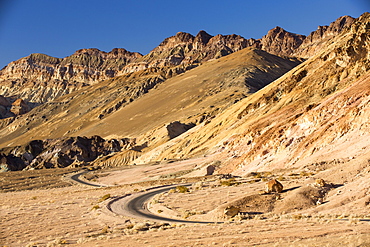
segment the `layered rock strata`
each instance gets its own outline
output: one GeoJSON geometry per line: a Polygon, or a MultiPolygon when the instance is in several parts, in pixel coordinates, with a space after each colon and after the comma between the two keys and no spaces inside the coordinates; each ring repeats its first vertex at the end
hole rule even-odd
{"type": "Polygon", "coordinates": [[[21,146],[0,149],[0,170],[5,171],[11,171],[28,169],[32,169],[66,167],[70,167],[83,166],[95,160],[100,157],[106,156],[112,153],[127,149],[133,148],[135,144],[135,140],[125,139],[116,139],[106,140],[98,136],[93,136],[91,137],[73,137],[53,139],[43,140],[34,140],[21,146]]]}
{"type": "Polygon", "coordinates": [[[311,57],[321,49],[329,39],[337,35],[355,20],[351,17],[346,16],[340,18],[328,26],[321,26],[307,37],[297,34],[290,33],[279,27],[273,29],[260,39],[246,39],[238,35],[219,35],[213,36],[201,30],[196,36],[183,32],[179,32],[174,36],[167,38],[147,55],[143,56],[138,53],[116,48],[109,52],[104,52],[97,49],[82,49],[77,51],[72,55],[62,59],[42,54],[32,54],[9,64],[0,71],[0,96],[21,98],[27,102],[44,103],[84,87],[109,78],[150,68],[164,68],[168,77],[181,73],[211,59],[216,59],[248,47],[252,47],[264,50],[272,54],[282,56],[294,56],[304,58],[311,57]]]}

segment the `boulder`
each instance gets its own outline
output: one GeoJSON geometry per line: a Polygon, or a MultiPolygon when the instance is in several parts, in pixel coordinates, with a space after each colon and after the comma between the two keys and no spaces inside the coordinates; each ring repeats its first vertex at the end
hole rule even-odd
{"type": "Polygon", "coordinates": [[[11,107],[10,111],[16,115],[19,115],[27,113],[29,110],[30,112],[30,108],[25,101],[21,99],[17,99],[16,101],[12,103],[12,107],[11,107]]]}
{"type": "Polygon", "coordinates": [[[195,126],[195,124],[193,123],[188,124],[182,123],[178,121],[175,121],[166,126],[166,128],[168,132],[168,136],[172,139],[178,136],[187,131],[195,126]]]}
{"type": "Polygon", "coordinates": [[[231,206],[226,207],[224,210],[224,215],[229,217],[233,217],[237,215],[240,211],[240,208],[231,205],[231,206]]]}
{"type": "Polygon", "coordinates": [[[210,165],[206,167],[206,176],[213,175],[213,174],[216,169],[217,168],[213,165],[210,165]]]}
{"type": "Polygon", "coordinates": [[[268,193],[273,193],[271,192],[280,193],[283,191],[283,186],[280,182],[275,179],[271,180],[266,184],[266,190],[264,190],[268,193]]]}

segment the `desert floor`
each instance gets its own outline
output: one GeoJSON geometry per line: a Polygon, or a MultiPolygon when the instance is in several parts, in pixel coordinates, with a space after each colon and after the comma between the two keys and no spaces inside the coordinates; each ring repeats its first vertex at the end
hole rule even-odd
{"type": "Polygon", "coordinates": [[[349,204],[350,196],[344,197],[346,190],[353,189],[350,182],[346,184],[334,183],[326,192],[324,202],[313,205],[300,201],[298,192],[300,188],[311,186],[320,174],[298,173],[257,173],[244,178],[224,179],[219,176],[201,176],[196,178],[168,176],[190,168],[194,164],[190,162],[173,162],[170,169],[168,164],[156,164],[100,170],[87,173],[84,177],[93,183],[111,185],[108,187],[96,188],[70,182],[70,174],[76,173],[79,169],[61,169],[36,171],[10,172],[0,174],[1,195],[0,206],[0,246],[170,246],[357,246],[370,246],[370,216],[368,204],[362,207],[349,204]],[[149,220],[142,220],[114,214],[107,209],[107,204],[113,199],[122,195],[135,193],[164,184],[173,184],[191,181],[190,191],[185,193],[173,191],[156,195],[151,201],[151,212],[168,217],[181,219],[206,221],[222,219],[223,223],[193,224],[157,222],[149,220]],[[238,202],[244,198],[248,198],[248,205],[245,212],[232,218],[224,216],[222,212],[225,206],[238,202]],[[273,177],[279,178],[285,189],[281,194],[262,194],[266,181],[273,177]],[[299,209],[293,205],[300,205],[299,209]],[[352,208],[347,210],[344,206],[352,208]]]}

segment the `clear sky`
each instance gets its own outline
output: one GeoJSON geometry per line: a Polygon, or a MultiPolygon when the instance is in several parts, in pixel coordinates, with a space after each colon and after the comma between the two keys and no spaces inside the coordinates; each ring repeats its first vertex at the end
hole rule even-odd
{"type": "Polygon", "coordinates": [[[121,48],[146,54],[167,37],[175,35],[179,31],[188,32],[195,35],[202,29],[213,35],[222,34],[238,34],[246,38],[260,38],[276,26],[280,26],[288,31],[306,35],[313,31],[320,25],[327,25],[339,17],[345,15],[350,15],[356,18],[366,11],[370,13],[370,0],[231,0],[224,1],[212,0],[188,0],[182,1],[168,0],[33,0],[0,0],[0,69],[10,62],[33,53],[42,53],[61,58],[71,55],[77,50],[83,48],[97,48],[104,51],[109,51],[115,48],[121,48]]]}

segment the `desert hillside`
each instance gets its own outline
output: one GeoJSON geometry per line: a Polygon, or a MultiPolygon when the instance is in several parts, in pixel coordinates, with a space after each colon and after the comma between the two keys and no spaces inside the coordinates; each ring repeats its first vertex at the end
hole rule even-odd
{"type": "Polygon", "coordinates": [[[201,30],[197,35],[181,32],[165,39],[149,53],[144,55],[119,48],[106,52],[95,49],[81,49],[66,58],[56,58],[41,54],[33,54],[13,62],[0,71],[0,184],[1,206],[0,244],[6,246],[120,246],[257,246],[314,246],[321,245],[368,246],[370,242],[370,189],[368,181],[370,176],[370,13],[364,13],[358,18],[342,16],[327,26],[320,26],[308,36],[288,32],[277,26],[259,39],[246,39],[238,35],[211,35],[201,30]]]}

